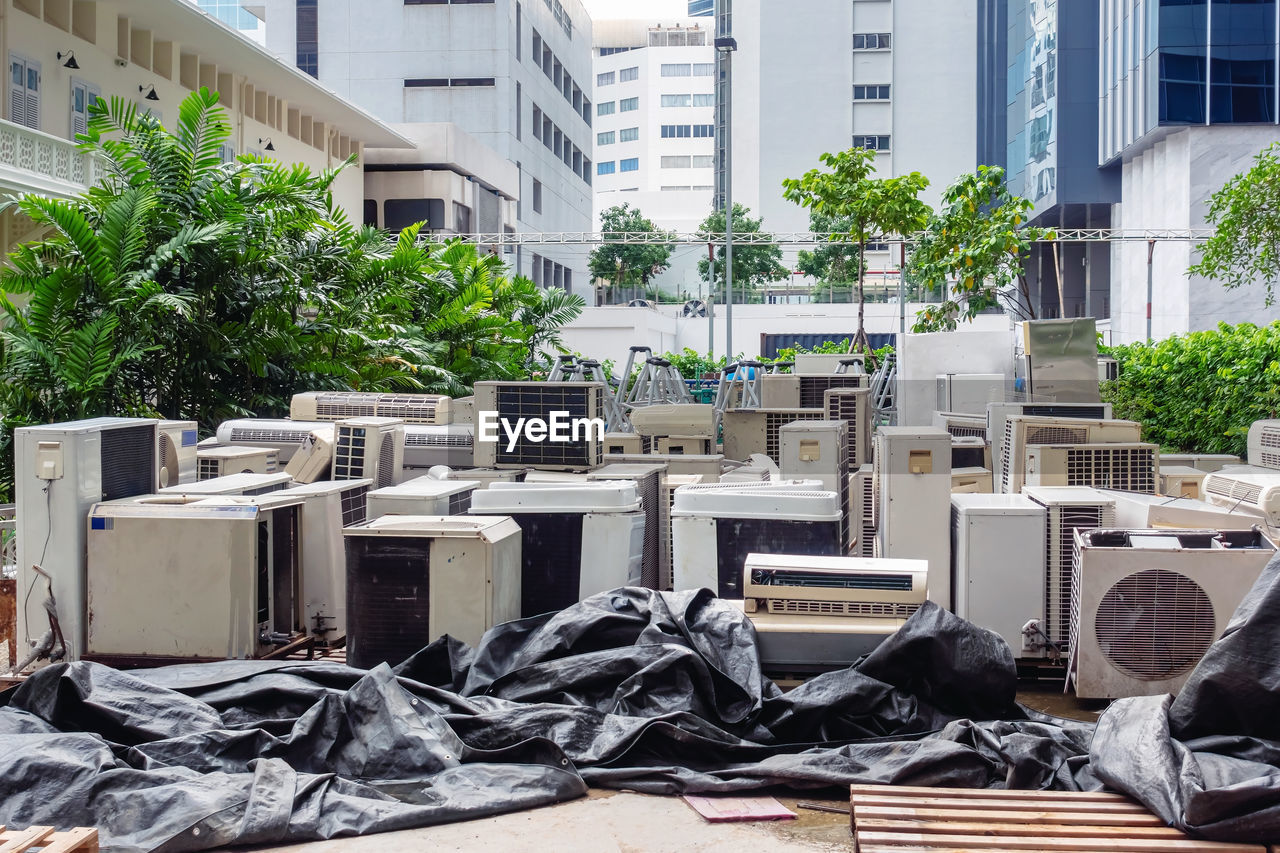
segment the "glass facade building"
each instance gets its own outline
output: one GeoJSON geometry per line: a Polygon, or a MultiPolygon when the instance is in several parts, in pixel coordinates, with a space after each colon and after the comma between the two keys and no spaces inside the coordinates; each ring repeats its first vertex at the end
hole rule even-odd
{"type": "Polygon", "coordinates": [[[259,19],[243,7],[243,0],[197,0],[197,5],[202,9],[235,29],[244,30],[257,30],[259,23],[259,19]]]}
{"type": "Polygon", "coordinates": [[[711,16],[714,14],[714,0],[689,0],[688,5],[688,15],[692,17],[711,16]]]}

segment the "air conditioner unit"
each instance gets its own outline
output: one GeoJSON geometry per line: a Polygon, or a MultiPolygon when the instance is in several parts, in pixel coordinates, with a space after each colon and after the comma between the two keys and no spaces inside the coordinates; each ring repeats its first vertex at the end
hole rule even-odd
{"type": "Polygon", "coordinates": [[[287,464],[315,429],[332,428],[333,424],[316,421],[294,421],[283,419],[242,418],[225,421],[216,430],[216,445],[226,445],[273,448],[277,451],[279,464],[287,464]]]}
{"type": "Polygon", "coordinates": [[[533,484],[560,484],[583,483],[588,482],[588,474],[584,472],[540,471],[528,471],[522,482],[533,484]]]}
{"type": "Polygon", "coordinates": [[[768,466],[759,464],[731,465],[724,466],[721,471],[719,482],[724,484],[735,483],[758,483],[767,482],[774,479],[772,463],[768,466]]]}
{"type": "Polygon", "coordinates": [[[921,560],[885,560],[750,553],[746,557],[743,577],[744,609],[753,623],[762,665],[766,670],[793,673],[823,671],[848,667],[898,629],[925,602],[928,565],[921,560]]]}
{"type": "Polygon", "coordinates": [[[1101,356],[1097,358],[1098,364],[1098,378],[1100,383],[1117,379],[1119,375],[1119,363],[1115,358],[1101,356]]]}
{"type": "Polygon", "coordinates": [[[754,453],[764,454],[777,463],[780,455],[779,429],[786,424],[804,420],[828,420],[825,410],[820,408],[808,409],[793,408],[781,409],[762,409],[737,409],[723,412],[722,419],[723,452],[726,458],[738,461],[746,461],[754,453]]]}
{"type": "Polygon", "coordinates": [[[677,435],[709,438],[715,435],[715,410],[711,404],[659,404],[635,407],[629,413],[629,418],[636,434],[654,438],[677,435]]]}
{"type": "Polygon", "coordinates": [[[158,491],[158,495],[179,496],[258,496],[288,488],[294,481],[285,471],[272,474],[244,473],[231,474],[197,482],[168,487],[158,491]]]}
{"type": "Polygon", "coordinates": [[[1070,679],[1079,698],[1106,699],[1178,692],[1211,643],[1217,639],[1277,549],[1260,531],[1155,531],[1099,530],[1076,534],[1072,610],[1070,679]]]}
{"type": "Polygon", "coordinates": [[[1240,457],[1228,454],[1168,454],[1162,453],[1160,459],[1162,469],[1166,466],[1186,466],[1210,473],[1220,470],[1225,467],[1240,465],[1245,462],[1240,457]]]}
{"type": "Polygon", "coordinates": [[[816,481],[785,481],[776,483],[690,485],[676,490],[671,511],[673,543],[673,582],[675,590],[709,588],[722,598],[742,599],[742,571],[748,553],[786,553],[815,556],[844,556],[845,549],[840,537],[842,512],[837,491],[824,491],[816,481]]]}
{"type": "Polygon", "coordinates": [[[501,469],[468,468],[457,470],[451,470],[446,477],[450,480],[462,480],[477,481],[477,489],[485,489],[495,482],[519,482],[523,480],[527,472],[519,469],[501,469]]]}
{"type": "Polygon", "coordinates": [[[851,474],[850,501],[850,513],[852,532],[855,538],[853,556],[868,557],[875,557],[876,528],[873,508],[875,504],[873,484],[874,484],[873,465],[869,463],[861,466],[855,473],[851,474]]]}
{"type": "Polygon", "coordinates": [[[459,424],[474,425],[474,409],[475,400],[474,395],[460,398],[454,398],[452,402],[453,416],[453,424],[459,424]]]}
{"type": "Polygon", "coordinates": [[[1019,658],[1023,645],[1023,626],[1031,619],[1043,621],[1045,600],[1045,550],[1046,508],[1023,495],[985,494],[952,494],[951,502],[952,569],[956,615],[1000,635],[1019,658]]]}
{"type": "Polygon", "coordinates": [[[848,423],[849,445],[848,450],[850,471],[870,462],[872,453],[871,430],[871,413],[872,407],[869,389],[829,389],[824,395],[824,408],[828,420],[842,420],[848,423]]]}
{"type": "Polygon", "coordinates": [[[1232,509],[1239,508],[1260,514],[1271,527],[1280,527],[1280,472],[1269,469],[1246,466],[1233,466],[1207,474],[1203,483],[1206,498],[1209,502],[1232,509]]]}
{"type": "Polygon", "coordinates": [[[842,363],[853,363],[844,365],[850,374],[865,374],[865,356],[860,353],[796,353],[793,360],[794,364],[793,371],[798,374],[805,375],[813,375],[834,373],[842,367],[842,363]]]}
{"type": "Polygon", "coordinates": [[[259,657],[299,638],[304,629],[300,599],[301,555],[299,529],[301,499],[276,495],[255,498],[216,498],[184,504],[108,502],[95,506],[89,515],[87,593],[89,617],[85,657],[112,665],[169,663],[259,657]]]}
{"type": "Polygon", "coordinates": [[[823,489],[839,493],[841,513],[841,541],[846,547],[853,537],[850,528],[849,502],[848,423],[839,420],[801,422],[784,425],[780,431],[781,443],[780,476],[788,480],[817,480],[823,489]]]}
{"type": "Polygon", "coordinates": [[[357,417],[388,417],[400,419],[406,423],[440,425],[451,424],[451,397],[436,394],[355,392],[351,391],[320,391],[295,394],[291,399],[290,416],[293,420],[328,421],[334,422],[357,417]]]}
{"type": "Polygon", "coordinates": [[[1006,377],[1001,374],[978,374],[948,373],[936,375],[936,411],[978,414],[985,415],[987,404],[993,402],[1003,402],[1006,397],[1006,377]]]}
{"type": "Polygon", "coordinates": [[[641,586],[652,589],[668,589],[670,583],[662,584],[662,549],[661,538],[663,531],[662,481],[667,467],[662,464],[608,464],[586,475],[587,482],[628,481],[634,483],[645,515],[645,522],[641,576],[641,586]]]}
{"type": "Polygon", "coordinates": [[[563,609],[591,595],[640,583],[644,550],[645,517],[634,482],[594,482],[590,483],[493,483],[488,490],[473,492],[471,515],[512,515],[522,530],[522,559],[520,617],[528,617],[563,609]]]}
{"type": "Polygon", "coordinates": [[[1119,528],[1140,529],[1249,529],[1265,523],[1263,516],[1253,507],[1233,506],[1221,506],[1199,499],[1107,490],[1102,493],[1115,501],[1115,526],[1119,528]]]}
{"type": "Polygon", "coordinates": [[[1158,445],[1138,442],[1130,443],[1117,442],[1104,444],[1053,445],[1032,445],[1026,449],[1024,484],[1034,486],[1085,486],[1155,494],[1159,476],[1158,461],[1158,445]]]}
{"type": "Polygon", "coordinates": [[[951,444],[952,448],[951,459],[951,465],[953,469],[978,467],[990,469],[991,465],[990,445],[983,439],[975,436],[957,437],[952,435],[951,444]]]}
{"type": "Polygon", "coordinates": [[[1199,499],[1203,496],[1203,482],[1208,473],[1188,466],[1172,466],[1166,467],[1162,465],[1160,469],[1160,483],[1159,494],[1174,497],[1184,497],[1199,499]]]}
{"type": "Polygon", "coordinates": [[[1255,420],[1249,429],[1247,441],[1247,459],[1250,466],[1280,469],[1280,419],[1255,420]]]}
{"type": "Polygon", "coordinates": [[[475,384],[477,427],[474,462],[478,467],[527,468],[550,470],[588,470],[601,465],[601,448],[606,418],[604,395],[610,391],[603,383],[574,381],[562,382],[480,382],[475,384]],[[526,431],[517,438],[511,450],[502,427],[492,428],[493,423],[516,425],[522,419],[544,422],[550,428],[563,422],[570,441],[533,440],[526,431]],[[496,440],[487,440],[490,435],[496,435],[496,440]]]}
{"type": "Polygon", "coordinates": [[[21,659],[28,642],[39,638],[50,626],[41,605],[47,596],[48,582],[31,568],[37,564],[49,574],[68,660],[78,660],[85,648],[86,616],[86,517],[95,503],[151,493],[158,481],[158,420],[127,418],[100,418],[14,429],[14,475],[17,552],[17,620],[15,637],[21,659]]]}
{"type": "Polygon", "coordinates": [[[491,626],[519,618],[521,591],[521,530],[511,518],[388,516],[343,530],[348,571],[347,598],[347,660],[352,667],[369,668],[381,663],[399,664],[441,636],[448,635],[475,647],[491,626]]]}
{"type": "Polygon", "coordinates": [[[230,446],[219,446],[199,449],[197,453],[197,480],[201,481],[241,473],[273,474],[280,470],[277,453],[274,449],[230,446]]]}
{"type": "Polygon", "coordinates": [[[656,438],[655,452],[664,455],[709,455],[711,448],[712,440],[708,437],[680,435],[673,435],[656,438]]]}
{"type": "Polygon", "coordinates": [[[661,488],[660,553],[659,588],[665,590],[674,589],[673,569],[673,558],[674,552],[671,519],[671,511],[677,489],[682,486],[700,484],[703,478],[698,475],[675,475],[667,473],[662,477],[661,488]]]}
{"type": "Polygon", "coordinates": [[[952,494],[989,494],[993,492],[993,485],[992,472],[986,468],[976,467],[965,467],[952,469],[951,490],[952,494]]]}
{"type": "Polygon", "coordinates": [[[1026,321],[1018,324],[1026,366],[1025,370],[1029,392],[1052,400],[1097,403],[1100,397],[1098,378],[1096,321],[1092,318],[1026,321]]]}
{"type": "Polygon", "coordinates": [[[349,419],[337,422],[330,471],[333,480],[360,479],[371,479],[378,488],[393,485],[402,479],[405,439],[404,425],[399,419],[375,417],[349,419]]]}
{"type": "Polygon", "coordinates": [[[864,373],[824,373],[808,375],[794,373],[790,374],[769,374],[761,377],[761,409],[821,408],[825,405],[824,398],[825,392],[832,389],[866,389],[869,385],[869,376],[864,373]]]}
{"type": "Polygon", "coordinates": [[[877,557],[923,559],[929,562],[929,600],[951,610],[950,543],[947,532],[950,509],[951,464],[951,437],[944,429],[928,427],[880,427],[875,435],[874,498],[876,503],[877,557]]]}
{"type": "Polygon", "coordinates": [[[987,433],[985,413],[981,414],[960,413],[944,411],[936,411],[933,415],[933,426],[944,428],[955,438],[962,438],[977,437],[986,440],[987,433]]]}
{"type": "Polygon", "coordinates": [[[998,483],[1002,478],[1001,462],[1006,429],[1006,421],[1009,417],[1020,416],[1024,417],[1079,418],[1094,420],[1109,420],[1113,417],[1111,403],[1085,403],[1007,402],[987,404],[986,413],[987,428],[986,437],[992,448],[994,466],[993,473],[998,483]]]}
{"type": "Polygon", "coordinates": [[[1100,444],[1117,442],[1134,443],[1141,441],[1141,425],[1136,422],[1128,421],[1028,416],[1009,416],[1005,420],[998,465],[1001,472],[1001,492],[1017,494],[1024,483],[1024,467],[1028,447],[1032,445],[1073,445],[1100,444]]]}
{"type": "Polygon", "coordinates": [[[325,481],[295,486],[278,493],[281,498],[295,498],[301,500],[302,579],[300,585],[304,627],[323,645],[335,645],[347,635],[347,574],[342,529],[367,521],[367,497],[372,480],[347,480],[343,481],[325,481]]]}
{"type": "Polygon", "coordinates": [[[608,463],[631,464],[663,464],[667,466],[667,473],[671,475],[701,475],[703,483],[716,483],[720,481],[725,458],[722,454],[702,455],[681,455],[659,454],[637,455],[628,454],[611,457],[608,463]]]}
{"type": "Polygon", "coordinates": [[[332,461],[334,437],[334,429],[330,427],[313,430],[290,460],[285,470],[296,482],[305,484],[316,482],[328,474],[332,461]]]}
{"type": "Polygon", "coordinates": [[[443,516],[464,515],[470,510],[472,494],[479,485],[479,481],[443,480],[424,476],[411,479],[399,484],[375,489],[368,493],[368,518],[374,519],[389,515],[416,516],[443,516]]]}
{"type": "Polygon", "coordinates": [[[427,469],[439,465],[445,465],[452,468],[470,467],[474,464],[473,433],[474,428],[469,424],[454,424],[445,425],[406,424],[404,428],[404,467],[412,469],[427,469]]]}
{"type": "Polygon", "coordinates": [[[196,421],[180,420],[160,420],[158,428],[158,446],[159,472],[155,489],[195,481],[197,477],[196,470],[196,448],[198,441],[198,425],[196,421]]]}
{"type": "Polygon", "coordinates": [[[1024,495],[1046,509],[1045,539],[1045,559],[1043,580],[1044,596],[1044,621],[1039,627],[1044,645],[1039,648],[1024,647],[1024,657],[1045,656],[1055,658],[1067,649],[1070,638],[1070,609],[1072,578],[1071,569],[1074,532],[1115,527],[1116,501],[1099,490],[1086,487],[1029,487],[1024,488],[1024,495]]]}
{"type": "Polygon", "coordinates": [[[637,433],[625,433],[611,432],[605,434],[603,444],[603,455],[636,455],[647,454],[652,450],[653,438],[637,433]]]}

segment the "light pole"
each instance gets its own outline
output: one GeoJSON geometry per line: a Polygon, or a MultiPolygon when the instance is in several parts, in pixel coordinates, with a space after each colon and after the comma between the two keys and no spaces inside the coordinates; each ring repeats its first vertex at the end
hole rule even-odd
{"type": "Polygon", "coordinates": [[[734,357],[732,342],[732,309],[734,298],[733,285],[732,229],[733,207],[731,186],[732,182],[732,54],[737,48],[736,40],[728,36],[714,39],[714,46],[720,56],[724,75],[724,102],[723,106],[724,124],[724,155],[725,249],[726,301],[725,305],[726,333],[726,363],[733,363],[734,357]]]}

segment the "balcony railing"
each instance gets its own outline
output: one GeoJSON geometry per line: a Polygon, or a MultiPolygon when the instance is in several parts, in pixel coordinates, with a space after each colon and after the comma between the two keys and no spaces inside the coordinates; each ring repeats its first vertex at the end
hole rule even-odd
{"type": "Polygon", "coordinates": [[[93,156],[79,149],[74,142],[7,121],[0,120],[0,186],[6,189],[44,194],[67,195],[82,191],[95,182],[95,160],[93,156]]]}

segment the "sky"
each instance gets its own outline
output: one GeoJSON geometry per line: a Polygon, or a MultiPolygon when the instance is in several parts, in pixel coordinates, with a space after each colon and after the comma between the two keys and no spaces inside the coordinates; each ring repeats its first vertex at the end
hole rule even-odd
{"type": "Polygon", "coordinates": [[[588,12],[593,19],[621,18],[626,19],[652,17],[656,19],[665,19],[675,17],[686,17],[688,12],[688,0],[582,0],[588,12]]]}

